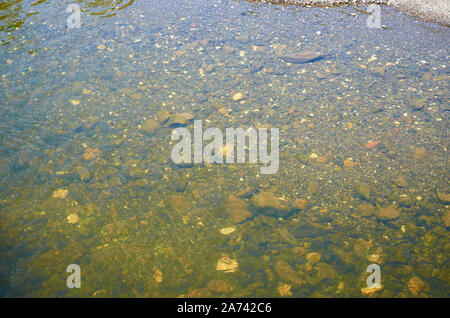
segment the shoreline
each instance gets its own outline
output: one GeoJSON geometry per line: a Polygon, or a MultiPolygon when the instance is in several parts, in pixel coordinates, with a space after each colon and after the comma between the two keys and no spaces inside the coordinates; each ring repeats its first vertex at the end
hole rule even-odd
{"type": "Polygon", "coordinates": [[[388,5],[398,10],[399,12],[413,16],[425,21],[437,23],[446,26],[450,26],[450,1],[446,0],[368,0],[250,0],[253,2],[260,2],[276,4],[307,6],[328,6],[351,5],[367,5],[371,4],[388,5]]]}

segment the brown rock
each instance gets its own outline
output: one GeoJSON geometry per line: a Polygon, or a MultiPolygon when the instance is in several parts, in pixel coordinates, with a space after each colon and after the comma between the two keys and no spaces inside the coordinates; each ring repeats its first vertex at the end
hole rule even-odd
{"type": "Polygon", "coordinates": [[[62,199],[66,197],[69,192],[68,190],[64,189],[59,189],[55,191],[54,190],[52,197],[55,198],[62,199]]]}
{"type": "Polygon", "coordinates": [[[300,273],[293,269],[287,262],[280,260],[278,261],[277,261],[274,267],[276,272],[281,279],[291,284],[295,287],[297,287],[305,283],[304,279],[301,278],[300,273]]]}
{"type": "Polygon", "coordinates": [[[240,223],[245,221],[253,216],[251,212],[248,209],[248,203],[244,200],[238,198],[232,195],[228,197],[228,198],[225,202],[223,207],[225,212],[233,223],[240,223]]]}
{"type": "Polygon", "coordinates": [[[309,195],[314,195],[312,194],[316,193],[319,188],[319,185],[317,181],[313,181],[308,184],[307,191],[309,195]]]}
{"type": "Polygon", "coordinates": [[[187,297],[190,298],[207,298],[211,297],[211,292],[206,288],[202,288],[200,289],[193,289],[188,292],[187,297]]]}
{"type": "Polygon", "coordinates": [[[225,272],[226,273],[231,273],[235,272],[238,268],[238,263],[235,259],[231,259],[228,255],[225,254],[219,259],[216,267],[216,270],[225,272]]]}
{"type": "Polygon", "coordinates": [[[345,165],[343,166],[350,169],[354,167],[355,163],[352,158],[349,158],[345,159],[343,163],[345,165]]]}
{"type": "Polygon", "coordinates": [[[73,213],[69,215],[68,215],[67,219],[69,224],[75,224],[79,222],[79,218],[77,214],[73,213]]]}
{"type": "Polygon", "coordinates": [[[382,221],[391,220],[398,218],[401,214],[400,211],[395,208],[390,206],[391,207],[380,208],[375,210],[375,214],[378,219],[382,221]]]}
{"type": "Polygon", "coordinates": [[[415,276],[413,276],[408,282],[408,289],[414,296],[418,296],[421,290],[425,287],[425,283],[419,277],[415,276]]]}
{"type": "Polygon", "coordinates": [[[260,212],[267,215],[281,217],[285,216],[290,213],[290,208],[273,194],[274,193],[262,191],[252,197],[250,201],[253,206],[260,212]]]}
{"type": "Polygon", "coordinates": [[[155,282],[160,283],[162,282],[163,278],[163,272],[162,274],[161,270],[157,269],[154,273],[153,277],[155,281],[155,282]]]}
{"type": "Polygon", "coordinates": [[[295,210],[296,209],[300,210],[304,210],[306,209],[308,205],[308,201],[305,199],[296,199],[294,203],[295,210]]]}
{"type": "Polygon", "coordinates": [[[290,285],[282,283],[278,286],[278,290],[280,294],[280,296],[284,297],[287,296],[292,296],[291,287],[290,285]]]}
{"type": "Polygon", "coordinates": [[[358,213],[365,217],[371,216],[375,214],[375,208],[372,204],[368,203],[363,203],[365,204],[361,204],[357,209],[358,213]]]}
{"type": "Polygon", "coordinates": [[[315,252],[311,252],[306,255],[306,260],[311,264],[318,263],[320,261],[321,257],[321,255],[319,253],[315,252]]]}
{"type": "Polygon", "coordinates": [[[85,160],[91,160],[97,158],[100,154],[101,153],[99,149],[93,148],[86,148],[83,156],[85,160]]]}
{"type": "Polygon", "coordinates": [[[174,211],[185,214],[189,210],[192,208],[192,202],[188,200],[187,199],[183,194],[175,194],[170,197],[170,206],[174,211]]]}
{"type": "Polygon", "coordinates": [[[394,182],[396,186],[404,188],[408,186],[408,182],[406,180],[403,176],[401,176],[397,177],[394,181],[394,182]]]}
{"type": "Polygon", "coordinates": [[[215,280],[210,281],[208,284],[207,288],[212,291],[214,292],[221,293],[228,293],[232,291],[232,288],[230,284],[223,280],[213,279],[215,280]]]}
{"type": "Polygon", "coordinates": [[[190,113],[182,113],[178,114],[175,114],[170,116],[168,123],[169,126],[183,126],[190,122],[194,117],[194,115],[190,113]]]}
{"type": "Polygon", "coordinates": [[[142,125],[142,129],[146,134],[151,135],[155,133],[161,126],[160,122],[157,121],[153,119],[147,119],[142,125]]]}
{"type": "Polygon", "coordinates": [[[358,182],[356,185],[356,190],[358,194],[366,200],[369,201],[371,197],[371,189],[369,185],[365,183],[361,182],[358,182]]]}
{"type": "Polygon", "coordinates": [[[415,159],[422,159],[426,158],[427,154],[427,151],[425,147],[418,147],[420,148],[416,148],[413,153],[415,159]]]}
{"type": "Polygon", "coordinates": [[[444,203],[450,203],[450,193],[448,193],[438,192],[437,195],[439,200],[444,203]]]}
{"type": "Polygon", "coordinates": [[[383,288],[383,286],[377,287],[378,286],[374,286],[369,288],[370,287],[361,288],[361,292],[363,296],[367,296],[375,294],[377,292],[382,290],[383,288]]]}
{"type": "Polygon", "coordinates": [[[280,58],[284,61],[288,63],[299,64],[317,61],[325,56],[320,52],[313,51],[309,50],[305,50],[303,51],[286,54],[281,55],[280,58]]]}

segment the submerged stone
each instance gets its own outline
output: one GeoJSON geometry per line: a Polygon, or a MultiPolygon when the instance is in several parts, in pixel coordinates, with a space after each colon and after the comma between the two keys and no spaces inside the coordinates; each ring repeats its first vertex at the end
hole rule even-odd
{"type": "Polygon", "coordinates": [[[67,220],[69,224],[75,224],[79,222],[79,218],[77,214],[73,213],[67,216],[67,220]]]}
{"type": "Polygon", "coordinates": [[[142,125],[142,129],[146,134],[151,135],[155,133],[161,126],[160,122],[157,121],[153,119],[147,119],[142,125]]]}
{"type": "Polygon", "coordinates": [[[250,201],[254,208],[259,212],[267,215],[279,217],[283,217],[290,213],[290,208],[273,194],[274,193],[262,191],[252,197],[250,201]]]}
{"type": "Polygon", "coordinates": [[[91,160],[97,158],[100,154],[101,153],[99,149],[93,148],[86,148],[83,156],[85,160],[91,160]]]}
{"type": "Polygon", "coordinates": [[[223,255],[218,261],[216,268],[216,270],[225,272],[226,273],[231,273],[235,272],[238,268],[238,263],[235,259],[231,259],[228,255],[223,255]]]}
{"type": "Polygon", "coordinates": [[[383,207],[385,208],[380,208],[376,210],[375,209],[375,214],[378,219],[383,221],[396,219],[396,218],[400,217],[401,214],[399,210],[398,210],[393,207],[383,207]]]}
{"type": "Polygon", "coordinates": [[[361,292],[363,296],[369,296],[375,294],[377,292],[382,290],[383,288],[383,286],[374,286],[372,287],[367,287],[361,288],[361,292]]]}
{"type": "Polygon", "coordinates": [[[248,203],[244,200],[238,198],[232,195],[230,196],[229,196],[225,202],[223,207],[225,212],[228,216],[231,222],[236,223],[240,223],[245,221],[253,216],[251,212],[248,209],[248,203]]]}
{"type": "Polygon", "coordinates": [[[359,213],[361,215],[365,217],[371,216],[374,215],[375,211],[375,207],[372,204],[368,203],[363,203],[365,204],[361,204],[357,209],[357,210],[359,213]]]}
{"type": "Polygon", "coordinates": [[[214,279],[208,283],[207,288],[211,291],[219,293],[228,293],[232,291],[232,286],[225,281],[224,280],[214,279]]]}
{"type": "Polygon", "coordinates": [[[365,199],[365,200],[370,201],[371,195],[371,190],[369,185],[365,183],[359,182],[358,182],[356,186],[356,190],[359,195],[365,199]]]}
{"type": "Polygon", "coordinates": [[[282,260],[278,260],[280,261],[277,261],[274,267],[275,271],[281,279],[282,280],[291,284],[292,284],[293,287],[297,287],[305,283],[305,280],[302,278],[300,273],[293,268],[286,262],[282,260]]]}
{"type": "Polygon", "coordinates": [[[311,252],[306,255],[306,259],[310,264],[314,264],[319,262],[321,258],[321,255],[319,253],[315,252],[311,252]]]}
{"type": "Polygon", "coordinates": [[[234,227],[226,227],[228,228],[224,228],[220,229],[220,233],[224,235],[226,235],[230,234],[234,232],[236,228],[234,227]]]}
{"type": "Polygon", "coordinates": [[[308,201],[305,199],[296,199],[294,203],[295,210],[296,209],[300,210],[304,210],[306,209],[308,205],[308,201]]]}
{"type": "Polygon", "coordinates": [[[54,190],[52,197],[55,198],[62,199],[66,197],[69,192],[67,189],[59,189],[55,191],[54,190]]]}
{"type": "Polygon", "coordinates": [[[239,101],[243,99],[244,97],[243,93],[239,92],[235,94],[232,97],[233,100],[235,101],[239,101]]]}
{"type": "Polygon", "coordinates": [[[153,277],[156,283],[161,283],[163,279],[163,274],[161,270],[158,269],[154,272],[153,277]]]}
{"type": "Polygon", "coordinates": [[[418,296],[420,292],[425,286],[425,284],[423,280],[416,276],[414,276],[407,282],[408,289],[414,296],[418,296]]]}
{"type": "Polygon", "coordinates": [[[450,193],[438,192],[437,195],[439,200],[444,203],[450,203],[450,193]]]}
{"type": "Polygon", "coordinates": [[[194,117],[194,115],[190,113],[178,113],[180,114],[175,114],[170,116],[168,123],[168,125],[172,127],[175,126],[181,126],[185,125],[191,121],[194,117]]]}
{"type": "Polygon", "coordinates": [[[282,284],[278,286],[278,289],[280,296],[284,297],[287,296],[292,296],[291,287],[291,285],[286,284],[282,283],[282,284]]]}
{"type": "Polygon", "coordinates": [[[320,52],[318,52],[310,50],[307,50],[303,51],[297,52],[281,55],[280,57],[283,61],[294,64],[300,64],[304,63],[313,62],[321,59],[325,56],[320,52]]]}

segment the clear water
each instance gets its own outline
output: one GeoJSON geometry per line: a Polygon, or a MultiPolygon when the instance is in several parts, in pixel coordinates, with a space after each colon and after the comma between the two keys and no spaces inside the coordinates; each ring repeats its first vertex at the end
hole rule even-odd
{"type": "Polygon", "coordinates": [[[449,199],[448,60],[449,30],[442,26],[418,21],[383,6],[381,29],[368,29],[364,7],[312,8],[268,5],[241,1],[75,1],[82,8],[80,28],[67,29],[69,1],[7,1],[0,5],[1,74],[0,169],[0,295],[7,296],[222,297],[354,297],[365,296],[367,266],[375,262],[381,266],[381,288],[368,297],[449,297],[449,199]],[[206,127],[276,127],[280,129],[280,170],[274,175],[261,175],[259,164],[197,164],[177,167],[171,160],[171,130],[164,118],[189,112],[206,127]],[[252,196],[270,191],[293,211],[283,218],[266,215],[252,205],[252,196]],[[307,64],[286,64],[278,55],[297,50],[323,51],[325,58],[307,64]],[[78,264],[81,269],[81,289],[66,287],[68,264],[78,264]],[[230,204],[230,196],[253,215],[241,222],[232,216],[240,209],[230,204]],[[160,129],[146,134],[142,125],[149,118],[162,121],[160,129]],[[232,272],[217,270],[218,263],[226,259],[238,267],[232,272]],[[401,214],[389,221],[380,216],[389,206],[401,214]],[[307,199],[307,208],[295,210],[295,199],[307,199]],[[232,96],[240,91],[245,98],[234,102],[232,96]],[[370,188],[370,197],[364,198],[364,184],[370,188]],[[220,230],[231,227],[235,231],[225,235],[220,230]]]}

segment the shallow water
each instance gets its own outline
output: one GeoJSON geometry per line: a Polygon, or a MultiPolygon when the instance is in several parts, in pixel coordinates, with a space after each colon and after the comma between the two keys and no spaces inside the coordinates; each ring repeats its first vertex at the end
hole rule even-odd
{"type": "MultiPolygon", "coordinates": [[[[10,296],[246,297],[292,296],[299,297],[359,297],[365,293],[368,264],[381,264],[381,288],[368,297],[448,297],[450,279],[448,226],[450,226],[448,156],[448,28],[415,20],[387,7],[382,7],[382,29],[367,28],[365,7],[311,8],[257,4],[240,1],[168,1],[161,2],[77,1],[82,9],[80,28],[67,29],[67,1],[24,1],[0,6],[1,73],[0,170],[0,296],[10,296]],[[260,174],[261,164],[198,164],[178,166],[171,161],[173,118],[179,113],[190,113],[206,127],[271,127],[280,128],[280,167],[275,175],[260,174]],[[255,195],[273,193],[291,211],[286,215],[271,215],[254,204],[255,195]],[[283,53],[304,50],[323,51],[323,59],[303,64],[289,64],[278,57],[283,53]],[[68,264],[78,264],[81,269],[81,289],[66,288],[68,264]],[[160,122],[158,130],[146,131],[144,123],[150,118],[160,122]],[[239,266],[233,271],[217,270],[222,263],[239,266]],[[243,93],[243,100],[233,101],[233,95],[243,93]],[[383,214],[394,210],[391,220],[383,214]]],[[[185,125],[192,131],[192,120],[185,125]]]]}

